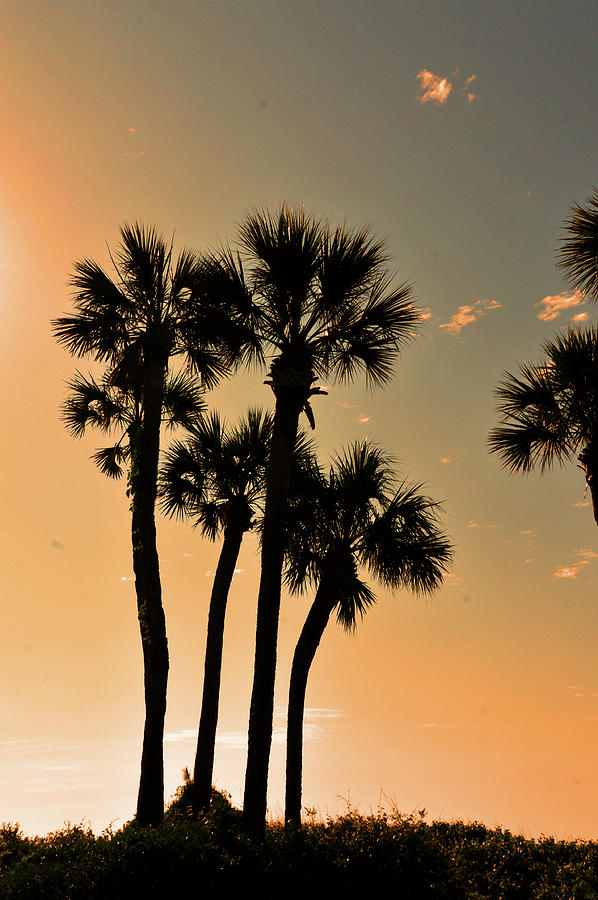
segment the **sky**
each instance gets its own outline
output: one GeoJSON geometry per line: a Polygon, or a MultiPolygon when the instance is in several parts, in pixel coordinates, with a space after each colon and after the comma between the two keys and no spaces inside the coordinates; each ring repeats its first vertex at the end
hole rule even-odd
{"type": "MultiPolygon", "coordinates": [[[[598,773],[597,534],[580,469],[572,466],[543,475],[509,476],[487,449],[488,431],[497,424],[495,389],[504,371],[541,358],[542,343],[562,331],[598,322],[596,307],[570,291],[555,261],[565,218],[598,184],[596,10],[588,2],[343,0],[29,1],[4,0],[0,46],[4,68],[0,88],[0,361],[2,433],[0,444],[0,821],[19,822],[26,833],[45,833],[70,821],[101,829],[125,824],[135,811],[143,721],[142,660],[132,573],[129,512],[124,484],[106,480],[88,458],[102,441],[71,439],[59,417],[67,380],[87,363],[73,359],[53,341],[50,321],[71,311],[73,262],[88,256],[106,266],[121,223],[137,221],[158,227],[176,246],[205,251],[231,240],[247,212],[287,201],[335,224],[369,225],[386,240],[398,281],[409,281],[427,317],[418,339],[405,349],[385,390],[335,385],[314,403],[318,451],[323,464],[350,442],[367,437],[396,456],[397,471],[442,503],[444,528],[456,546],[453,569],[431,598],[377,590],[378,602],[351,636],[331,621],[312,667],[306,701],[303,803],[322,816],[384,808],[501,826],[529,836],[597,839],[598,773]]],[[[219,550],[186,524],[159,518],[158,537],[171,662],[165,746],[167,796],[172,795],[194,757],[209,592],[219,550]]],[[[214,783],[240,805],[243,789],[259,563],[255,537],[245,540],[229,602],[214,783]]],[[[273,818],[283,813],[286,696],[292,653],[311,599],[284,596],[282,601],[269,798],[273,818]]],[[[236,376],[209,395],[209,404],[233,420],[252,404],[272,408],[272,394],[256,371],[236,376]]]]}

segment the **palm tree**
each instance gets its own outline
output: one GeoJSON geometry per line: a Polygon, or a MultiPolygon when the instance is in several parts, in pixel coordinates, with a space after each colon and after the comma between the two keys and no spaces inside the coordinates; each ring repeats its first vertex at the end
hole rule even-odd
{"type": "Polygon", "coordinates": [[[136,820],[140,825],[158,824],[163,818],[163,735],[168,669],[168,653],[156,542],[155,509],[161,426],[165,418],[172,423],[191,424],[200,410],[198,387],[191,380],[192,371],[201,376],[203,388],[211,388],[248,349],[245,327],[237,324],[244,311],[242,294],[230,299],[226,308],[204,294],[204,265],[196,255],[185,250],[174,260],[172,250],[153,229],[134,224],[122,226],[120,246],[111,257],[115,275],[111,277],[96,263],[88,259],[77,262],[73,279],[75,314],[58,318],[52,323],[57,340],[75,356],[86,356],[105,366],[101,381],[76,374],[64,412],[66,424],[75,435],[82,434],[89,424],[105,431],[121,429],[119,441],[95,454],[96,461],[105,473],[115,477],[128,468],[128,493],[131,499],[133,565],[144,663],[145,724],[136,820]],[[190,370],[173,376],[169,370],[174,357],[184,353],[190,370]]]}
{"type": "Polygon", "coordinates": [[[228,595],[244,534],[255,526],[257,509],[264,490],[266,458],[272,429],[272,417],[257,410],[249,410],[247,416],[230,430],[215,412],[191,428],[191,437],[184,442],[176,442],[166,454],[160,475],[159,493],[162,507],[168,514],[189,517],[205,536],[213,541],[222,532],[223,541],[210,598],[204,668],[203,692],[193,779],[192,802],[194,815],[208,811],[210,804],[218,710],[225,617],[228,595]]]}
{"type": "Polygon", "coordinates": [[[537,467],[543,473],[555,463],[563,464],[577,457],[584,471],[591,496],[595,521],[598,525],[598,330],[593,328],[571,331],[543,344],[545,359],[539,365],[521,365],[518,374],[506,373],[497,390],[501,426],[492,430],[489,437],[490,451],[498,453],[505,468],[513,472],[528,472],[537,467]]]}
{"type": "Polygon", "coordinates": [[[345,382],[364,372],[368,386],[381,386],[391,378],[398,350],[411,338],[422,317],[413,304],[410,285],[393,286],[384,243],[374,238],[368,228],[357,230],[342,226],[332,230],[326,223],[305,215],[302,210],[283,205],[277,215],[261,210],[248,215],[238,232],[239,252],[237,256],[228,250],[213,258],[212,271],[215,292],[233,298],[240,293],[250,293],[255,305],[253,324],[264,358],[270,358],[268,381],[275,398],[273,432],[267,472],[256,633],[254,675],[250,713],[243,817],[249,830],[260,834],[265,825],[268,768],[272,731],[276,653],[285,536],[284,523],[290,479],[290,462],[301,412],[305,412],[313,429],[315,422],[309,399],[326,392],[315,383],[320,379],[345,382]]]}
{"type": "Polygon", "coordinates": [[[330,616],[335,610],[338,622],[349,632],[355,629],[357,621],[376,600],[373,591],[360,575],[360,569],[365,569],[383,587],[395,589],[407,588],[417,592],[431,592],[440,585],[452,556],[452,547],[440,530],[436,503],[420,493],[421,487],[398,482],[392,470],[392,458],[367,442],[357,443],[334,461],[327,479],[315,466],[308,478],[313,484],[302,498],[298,491],[291,504],[288,518],[287,581],[293,591],[303,590],[308,583],[316,585],[317,591],[296,646],[292,664],[288,704],[285,816],[286,827],[299,827],[301,822],[302,760],[304,704],[309,670],[330,616]]]}

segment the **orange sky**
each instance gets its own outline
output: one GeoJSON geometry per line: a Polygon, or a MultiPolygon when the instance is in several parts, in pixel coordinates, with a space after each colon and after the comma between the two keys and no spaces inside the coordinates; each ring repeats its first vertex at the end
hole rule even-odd
{"type": "MultiPolygon", "coordinates": [[[[128,505],[123,486],[101,477],[89,459],[96,440],[72,441],[58,418],[65,384],[77,364],[53,343],[49,321],[70,309],[68,280],[74,260],[87,255],[104,263],[121,222],[138,218],[199,251],[233,236],[236,223],[252,205],[296,201],[336,222],[369,223],[388,240],[400,278],[414,282],[419,303],[430,313],[421,336],[402,356],[394,382],[382,393],[338,386],[314,402],[321,459],[359,436],[377,441],[397,455],[402,472],[443,503],[445,527],[456,545],[455,570],[431,600],[383,594],[353,637],[331,624],[313,665],[307,696],[304,803],[326,814],[353,805],[366,812],[385,801],[405,811],[426,808],[430,817],[477,819],[531,834],[597,838],[594,750],[598,735],[598,669],[595,596],[598,542],[580,471],[574,469],[526,478],[507,477],[486,450],[486,435],[495,422],[493,390],[503,370],[539,357],[542,342],[582,314],[595,321],[596,309],[570,294],[553,262],[563,218],[598,182],[594,86],[598,69],[586,5],[558,3],[540,37],[532,4],[459,5],[458,14],[436,0],[411,3],[322,2],[233,4],[133,2],[21,5],[9,0],[3,13],[0,170],[0,306],[2,409],[0,536],[3,647],[0,656],[0,818],[37,833],[84,819],[98,829],[129,820],[135,807],[143,714],[141,653],[131,572],[128,505]],[[576,72],[565,47],[576,46],[576,72]]],[[[161,519],[159,541],[171,659],[166,748],[166,791],[172,794],[192,760],[199,707],[206,611],[218,547],[204,543],[191,528],[161,519]]],[[[240,803],[251,678],[258,564],[254,539],[247,540],[233,586],[226,637],[216,781],[240,803]]],[[[284,717],[290,660],[309,600],[284,597],[282,611],[269,807],[276,816],[283,808],[284,717]]],[[[233,418],[251,403],[272,404],[261,374],[253,373],[224,384],[209,400],[233,418]]]]}

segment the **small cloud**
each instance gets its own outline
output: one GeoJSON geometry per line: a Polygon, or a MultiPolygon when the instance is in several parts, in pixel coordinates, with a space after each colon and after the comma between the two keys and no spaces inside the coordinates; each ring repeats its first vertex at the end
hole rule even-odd
{"type": "Polygon", "coordinates": [[[575,503],[574,506],[575,507],[579,508],[586,507],[590,505],[590,501],[584,500],[575,503]]]}
{"type": "Polygon", "coordinates": [[[243,568],[235,568],[234,571],[233,575],[237,575],[245,573],[246,570],[243,568]]]}
{"type": "Polygon", "coordinates": [[[362,424],[364,424],[370,421],[370,417],[362,415],[357,418],[357,421],[362,424]]]}
{"type": "Polygon", "coordinates": [[[182,558],[192,558],[193,556],[193,554],[187,552],[182,554],[182,558]]]}
{"type": "Polygon", "coordinates": [[[573,566],[562,566],[557,569],[553,574],[553,578],[560,579],[576,579],[579,573],[579,566],[571,565],[573,566]]]}
{"type": "Polygon", "coordinates": [[[434,102],[439,105],[445,104],[452,90],[452,84],[445,78],[435,75],[427,69],[423,69],[415,76],[420,83],[419,87],[421,94],[418,99],[420,103],[434,102]]]}
{"type": "Polygon", "coordinates": [[[449,465],[453,464],[456,458],[457,457],[444,456],[446,457],[438,457],[438,461],[442,464],[445,465],[449,465]]]}
{"type": "Polygon", "coordinates": [[[472,520],[471,519],[467,526],[469,529],[482,530],[493,530],[497,527],[493,524],[486,523],[482,524],[472,520]]]}
{"type": "Polygon", "coordinates": [[[459,335],[463,328],[471,324],[481,317],[488,311],[492,311],[501,308],[502,304],[498,301],[485,299],[476,301],[473,305],[464,305],[460,306],[458,312],[454,314],[447,323],[439,325],[439,328],[446,329],[452,335],[459,335]]]}
{"type": "Polygon", "coordinates": [[[176,742],[195,740],[197,737],[197,729],[185,729],[177,732],[164,733],[164,743],[178,743],[176,742]]]}
{"type": "Polygon", "coordinates": [[[466,91],[468,104],[471,104],[477,100],[479,95],[473,91],[473,86],[477,79],[477,74],[473,74],[466,79],[464,84],[462,90],[466,91]]]}
{"type": "Polygon", "coordinates": [[[535,304],[535,308],[541,308],[536,317],[541,321],[547,322],[552,321],[558,317],[563,312],[581,305],[585,304],[585,296],[578,291],[576,291],[572,294],[565,292],[555,295],[549,295],[544,297],[539,303],[535,304]]]}
{"type": "Polygon", "coordinates": [[[429,307],[427,307],[422,309],[419,316],[419,320],[422,321],[426,321],[433,317],[429,307]]]}
{"type": "Polygon", "coordinates": [[[574,323],[578,323],[585,322],[588,318],[588,313],[586,312],[582,312],[573,316],[572,321],[574,323]]]}
{"type": "Polygon", "coordinates": [[[449,573],[449,574],[445,576],[444,581],[446,585],[456,587],[459,585],[462,580],[461,577],[453,573],[449,573]]]}
{"type": "Polygon", "coordinates": [[[588,562],[591,560],[598,558],[598,553],[588,549],[582,548],[584,549],[574,550],[574,554],[578,559],[582,559],[588,562]]]}
{"type": "Polygon", "coordinates": [[[304,712],[304,716],[306,720],[333,719],[345,718],[347,714],[344,709],[332,708],[306,708],[304,712]]]}
{"type": "Polygon", "coordinates": [[[459,726],[456,724],[432,723],[420,723],[419,727],[424,728],[431,728],[452,729],[457,729],[459,726]]]}
{"type": "Polygon", "coordinates": [[[215,573],[213,570],[207,570],[205,573],[205,577],[214,577],[215,573]]]}
{"type": "Polygon", "coordinates": [[[121,582],[129,582],[134,580],[134,576],[132,575],[128,575],[130,576],[121,576],[120,578],[121,582]]]}
{"type": "Polygon", "coordinates": [[[527,535],[535,536],[536,532],[530,529],[523,529],[525,530],[521,530],[521,535],[524,536],[529,536],[527,535]]]}
{"type": "Polygon", "coordinates": [[[129,127],[128,129],[128,133],[133,134],[137,133],[137,129],[134,127],[129,127]]]}
{"type": "Polygon", "coordinates": [[[138,158],[143,157],[146,155],[146,151],[142,150],[138,150],[140,151],[130,152],[126,152],[122,155],[127,158],[138,158]]]}

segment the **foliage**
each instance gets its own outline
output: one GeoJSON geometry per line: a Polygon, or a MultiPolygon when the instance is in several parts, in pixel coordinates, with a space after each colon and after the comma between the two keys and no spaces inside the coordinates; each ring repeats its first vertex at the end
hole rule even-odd
{"type": "Polygon", "coordinates": [[[497,452],[502,459],[504,467],[514,472],[528,472],[537,466],[543,472],[556,463],[563,464],[581,450],[592,445],[598,437],[598,331],[595,327],[582,330],[572,330],[544,344],[545,361],[536,365],[522,365],[518,374],[506,373],[497,390],[501,426],[491,432],[489,440],[491,452],[497,452]]]}
{"type": "Polygon", "coordinates": [[[598,843],[527,839],[502,829],[489,829],[478,823],[426,822],[421,814],[405,815],[395,809],[362,816],[352,809],[339,818],[311,822],[299,833],[287,834],[280,824],[267,827],[263,841],[252,841],[240,828],[239,815],[225,794],[218,795],[223,803],[201,821],[194,822],[177,817],[184,803],[185,785],[181,786],[170,806],[161,828],[145,829],[128,826],[117,832],[107,830],[96,838],[89,828],[69,825],[44,837],[26,838],[13,824],[0,827],[0,898],[70,899],[176,896],[179,892],[196,896],[225,897],[237,893],[246,897],[251,890],[271,891],[291,897],[322,896],[333,887],[335,895],[367,891],[378,897],[400,897],[404,900],[447,898],[458,900],[595,900],[598,896],[598,843]]]}

